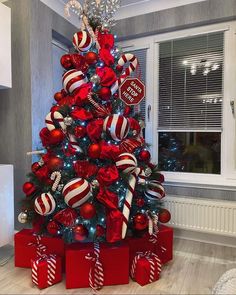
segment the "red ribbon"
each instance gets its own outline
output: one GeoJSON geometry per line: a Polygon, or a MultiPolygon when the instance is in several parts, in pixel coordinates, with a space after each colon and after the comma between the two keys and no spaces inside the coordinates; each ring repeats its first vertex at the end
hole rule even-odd
{"type": "Polygon", "coordinates": [[[80,120],[84,121],[91,120],[93,117],[92,113],[83,108],[77,107],[70,113],[70,114],[73,119],[76,120],[80,120]]]}
{"type": "Polygon", "coordinates": [[[99,32],[98,35],[98,41],[100,45],[101,49],[99,50],[99,54],[100,60],[101,60],[106,64],[104,65],[110,66],[114,64],[114,56],[111,54],[111,50],[114,46],[114,37],[112,34],[108,34],[108,33],[103,34],[99,32]]]}
{"type": "Polygon", "coordinates": [[[116,81],[117,79],[115,72],[109,67],[105,66],[106,67],[97,67],[96,70],[97,75],[99,76],[101,80],[100,82],[101,86],[108,87],[112,86],[116,81]]]}
{"type": "Polygon", "coordinates": [[[73,226],[75,223],[75,221],[78,216],[78,215],[77,211],[71,208],[66,208],[58,212],[53,216],[53,220],[54,220],[65,226],[73,226]]]}
{"type": "Polygon", "coordinates": [[[98,171],[97,175],[97,179],[100,185],[103,186],[109,186],[115,182],[119,179],[119,174],[117,169],[115,165],[111,165],[109,166],[101,167],[98,171]]]}
{"type": "Polygon", "coordinates": [[[89,122],[86,128],[87,133],[89,137],[92,142],[96,142],[100,140],[103,129],[103,124],[104,120],[100,118],[93,121],[89,122]]]}
{"type": "Polygon", "coordinates": [[[78,176],[86,179],[89,178],[97,173],[98,169],[97,166],[91,163],[88,162],[90,161],[83,160],[79,160],[75,163],[74,164],[74,169],[77,175],[78,176]]]}
{"type": "Polygon", "coordinates": [[[110,159],[114,161],[115,161],[120,153],[120,149],[119,146],[113,144],[109,144],[105,141],[101,141],[100,145],[101,147],[101,151],[100,158],[103,159],[110,159]]]}

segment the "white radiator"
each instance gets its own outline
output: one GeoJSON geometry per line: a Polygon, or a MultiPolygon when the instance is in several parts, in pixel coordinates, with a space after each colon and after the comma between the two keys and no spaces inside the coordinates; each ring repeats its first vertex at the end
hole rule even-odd
{"type": "Polygon", "coordinates": [[[169,223],[172,226],[177,228],[193,230],[201,232],[218,234],[226,236],[232,236],[236,237],[236,202],[205,199],[196,199],[170,196],[163,199],[165,208],[171,212],[172,217],[169,223]]]}

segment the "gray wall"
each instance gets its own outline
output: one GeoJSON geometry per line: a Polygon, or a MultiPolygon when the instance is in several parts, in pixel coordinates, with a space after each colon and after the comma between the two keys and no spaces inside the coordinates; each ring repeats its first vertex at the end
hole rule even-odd
{"type": "MultiPolygon", "coordinates": [[[[67,21],[38,0],[10,0],[4,4],[12,8],[12,61],[13,83],[12,89],[0,91],[0,121],[1,125],[0,132],[0,164],[14,164],[15,192],[15,215],[17,215],[20,209],[20,200],[23,196],[22,189],[22,185],[26,180],[26,174],[30,171],[31,163],[31,157],[26,157],[26,152],[34,149],[39,141],[38,133],[43,124],[41,118],[44,118],[48,111],[48,105],[44,102],[49,99],[53,102],[52,50],[52,35],[65,44],[71,44],[70,41],[77,29],[67,21]]],[[[16,228],[20,225],[16,222],[16,228]]]]}

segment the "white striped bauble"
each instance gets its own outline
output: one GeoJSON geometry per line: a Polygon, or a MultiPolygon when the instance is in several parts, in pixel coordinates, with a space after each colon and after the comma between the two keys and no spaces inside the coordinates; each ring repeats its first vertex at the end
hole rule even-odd
{"type": "Polygon", "coordinates": [[[56,203],[52,195],[48,192],[49,193],[43,193],[35,199],[34,208],[37,213],[44,216],[51,214],[55,209],[56,205],[56,203]]]}
{"type": "Polygon", "coordinates": [[[118,141],[120,141],[125,138],[128,134],[130,126],[129,125],[129,121],[123,116],[116,114],[114,114],[109,116],[104,120],[103,129],[105,131],[111,136],[113,140],[118,141]]]}
{"type": "Polygon", "coordinates": [[[49,131],[56,129],[56,123],[64,130],[66,130],[66,126],[64,122],[64,118],[62,114],[57,111],[52,112],[48,113],[45,119],[45,122],[47,127],[49,131]]]}
{"type": "Polygon", "coordinates": [[[136,157],[132,154],[128,153],[123,153],[119,155],[116,161],[116,167],[123,172],[127,174],[130,173],[131,173],[136,169],[137,165],[137,161],[136,157]]]}
{"type": "Polygon", "coordinates": [[[165,192],[164,188],[160,182],[156,180],[150,180],[148,184],[148,186],[144,194],[150,200],[159,200],[165,197],[165,192]]]}
{"type": "Polygon", "coordinates": [[[92,39],[89,34],[89,33],[85,32],[87,31],[82,30],[84,31],[80,31],[74,34],[73,39],[73,45],[75,49],[79,51],[84,52],[89,50],[92,44],[92,39]]]}
{"type": "Polygon", "coordinates": [[[73,91],[77,89],[87,82],[88,81],[87,78],[83,72],[75,69],[73,69],[64,73],[62,81],[63,81],[63,85],[64,89],[67,93],[73,93],[73,91]]]}
{"type": "Polygon", "coordinates": [[[73,208],[75,208],[81,205],[87,201],[91,195],[91,187],[87,180],[86,180],[82,178],[76,178],[71,180],[64,186],[62,194],[63,194],[65,203],[69,206],[73,208]]]}

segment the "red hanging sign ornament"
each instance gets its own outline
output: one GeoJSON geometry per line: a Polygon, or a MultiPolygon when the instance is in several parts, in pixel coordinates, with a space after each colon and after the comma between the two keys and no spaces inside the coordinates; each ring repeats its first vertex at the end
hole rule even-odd
{"type": "Polygon", "coordinates": [[[129,77],[124,80],[124,82],[120,85],[119,90],[119,96],[122,101],[127,105],[138,105],[144,99],[145,95],[145,86],[143,82],[138,78],[133,78],[129,77]]]}

